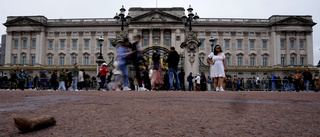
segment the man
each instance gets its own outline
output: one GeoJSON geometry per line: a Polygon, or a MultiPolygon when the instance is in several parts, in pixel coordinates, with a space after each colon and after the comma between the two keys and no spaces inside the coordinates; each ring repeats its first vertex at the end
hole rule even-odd
{"type": "Polygon", "coordinates": [[[4,89],[7,89],[8,82],[8,78],[7,73],[4,73],[3,79],[4,85],[4,89]]]}
{"type": "Polygon", "coordinates": [[[34,89],[37,90],[38,88],[38,82],[39,78],[36,73],[35,76],[33,79],[34,89]]]}
{"type": "Polygon", "coordinates": [[[311,70],[308,68],[307,67],[304,73],[303,71],[303,75],[302,73],[305,87],[305,91],[308,92],[309,92],[310,82],[311,80],[312,82],[312,75],[309,71],[311,70]]]}
{"type": "Polygon", "coordinates": [[[180,73],[177,75],[179,75],[179,79],[182,90],[185,91],[185,83],[184,85],[185,77],[185,73],[183,69],[182,69],[180,73]]]}
{"type": "Polygon", "coordinates": [[[176,83],[178,91],[179,90],[181,90],[179,78],[178,79],[177,67],[180,60],[180,56],[179,55],[175,49],[174,47],[171,47],[169,55],[167,60],[168,62],[169,72],[169,76],[170,90],[174,90],[173,85],[173,75],[176,79],[176,83]]]}
{"type": "Polygon", "coordinates": [[[117,48],[117,56],[119,64],[119,67],[122,72],[123,76],[123,84],[124,82],[123,87],[124,85],[123,91],[127,91],[132,90],[128,87],[129,85],[128,81],[129,83],[128,72],[127,61],[129,57],[130,53],[127,52],[127,48],[130,44],[129,40],[126,37],[123,42],[123,46],[122,44],[121,46],[117,48]]]}
{"type": "Polygon", "coordinates": [[[140,66],[143,62],[142,53],[143,49],[142,51],[140,44],[141,36],[139,35],[138,35],[134,36],[134,38],[135,42],[131,45],[128,47],[131,49],[131,53],[130,57],[135,69],[136,75],[136,79],[137,77],[139,87],[138,90],[141,91],[146,91],[147,89],[142,86],[142,80],[140,72],[140,66]]]}
{"type": "Polygon", "coordinates": [[[78,91],[77,86],[78,81],[78,77],[79,71],[77,63],[74,64],[74,69],[73,67],[71,74],[72,72],[73,86],[74,91],[78,91]]]}

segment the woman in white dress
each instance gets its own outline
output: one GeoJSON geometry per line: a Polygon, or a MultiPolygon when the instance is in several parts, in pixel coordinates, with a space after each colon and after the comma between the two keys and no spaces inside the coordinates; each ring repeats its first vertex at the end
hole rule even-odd
{"type": "Polygon", "coordinates": [[[225,75],[225,71],[227,70],[226,66],[225,57],[224,53],[222,53],[222,50],[220,46],[218,45],[216,45],[214,49],[214,52],[210,53],[207,58],[207,61],[210,65],[211,66],[210,73],[211,78],[214,78],[215,85],[216,87],[216,91],[224,91],[223,86],[223,82],[225,75]]]}

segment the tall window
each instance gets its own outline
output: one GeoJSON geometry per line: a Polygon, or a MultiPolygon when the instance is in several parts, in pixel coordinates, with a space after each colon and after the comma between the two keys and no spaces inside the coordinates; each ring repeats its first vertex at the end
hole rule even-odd
{"type": "Polygon", "coordinates": [[[88,60],[89,62],[89,57],[84,57],[84,65],[89,65],[88,60]]]}
{"type": "Polygon", "coordinates": [[[229,49],[229,40],[225,40],[225,48],[228,49],[229,49]]]}
{"type": "Polygon", "coordinates": [[[77,48],[77,40],[73,40],[73,48],[77,48]]]}
{"type": "Polygon", "coordinates": [[[285,41],[283,40],[281,40],[281,48],[284,49],[285,47],[285,41]]]}
{"type": "Polygon", "coordinates": [[[18,40],[15,40],[15,45],[14,43],[15,46],[13,47],[18,48],[18,40]]]}
{"type": "Polygon", "coordinates": [[[26,56],[23,56],[23,65],[26,65],[26,56]]]}
{"type": "Polygon", "coordinates": [[[202,40],[200,40],[201,43],[200,48],[203,48],[204,46],[204,41],[202,40]]]}
{"type": "Polygon", "coordinates": [[[23,40],[23,48],[27,48],[27,40],[23,40]]]}
{"type": "Polygon", "coordinates": [[[61,48],[65,48],[65,41],[63,40],[61,40],[61,48]]]}
{"type": "Polygon", "coordinates": [[[304,64],[304,57],[301,57],[300,60],[300,65],[303,66],[304,64]]]}
{"type": "Polygon", "coordinates": [[[17,57],[15,55],[14,60],[13,64],[14,63],[15,66],[17,63],[17,57]]]}
{"type": "Polygon", "coordinates": [[[76,57],[72,57],[72,64],[75,64],[77,62],[77,58],[76,57]]]}
{"type": "Polygon", "coordinates": [[[165,40],[165,45],[169,47],[170,47],[170,40],[168,39],[165,40]]]}
{"type": "Polygon", "coordinates": [[[238,40],[238,49],[241,49],[242,47],[242,41],[240,40],[238,40]]]}
{"type": "Polygon", "coordinates": [[[250,41],[250,49],[254,49],[254,41],[250,41]]]}
{"type": "Polygon", "coordinates": [[[294,48],[294,41],[292,39],[290,42],[290,48],[294,48]]]}
{"type": "Polygon", "coordinates": [[[255,59],[256,58],[252,57],[250,59],[250,66],[255,66],[255,59]]]}
{"type": "Polygon", "coordinates": [[[52,49],[53,47],[53,41],[49,41],[49,48],[52,49]]]}
{"type": "Polygon", "coordinates": [[[89,48],[89,40],[85,40],[85,48],[89,48]]]}
{"type": "Polygon", "coordinates": [[[32,43],[32,47],[35,48],[36,48],[36,40],[33,40],[32,43]]]}
{"type": "Polygon", "coordinates": [[[263,58],[263,66],[267,66],[267,58],[263,58]]]}
{"type": "Polygon", "coordinates": [[[284,66],[285,64],[285,57],[281,57],[281,66],[284,66]]]}
{"type": "Polygon", "coordinates": [[[64,65],[64,57],[60,57],[60,65],[64,65]]]}
{"type": "Polygon", "coordinates": [[[159,44],[159,39],[154,39],[154,44],[158,44],[157,45],[159,44]]]}
{"type": "MultiPolygon", "coordinates": [[[[115,41],[114,40],[110,40],[110,48],[114,48],[115,47],[111,44],[115,41]]],[[[100,47],[99,45],[98,47],[100,47]]]]}
{"type": "Polygon", "coordinates": [[[148,45],[148,39],[144,39],[143,41],[143,45],[144,47],[148,45]]]}
{"type": "Polygon", "coordinates": [[[296,58],[292,57],[290,59],[290,65],[292,66],[296,65],[294,63],[295,59],[296,58]]]}
{"type": "Polygon", "coordinates": [[[242,57],[238,57],[238,66],[242,66],[242,57]]]}
{"type": "Polygon", "coordinates": [[[262,44],[263,42],[263,49],[267,49],[267,41],[263,41],[262,44]]]}
{"type": "Polygon", "coordinates": [[[300,44],[300,49],[303,49],[304,48],[303,41],[304,40],[300,40],[299,44],[300,42],[299,46],[300,44]]]}
{"type": "Polygon", "coordinates": [[[35,65],[35,56],[32,56],[32,61],[31,65],[35,65]]]}
{"type": "Polygon", "coordinates": [[[51,67],[52,63],[52,57],[48,57],[48,65],[50,65],[51,67]]]}
{"type": "Polygon", "coordinates": [[[230,57],[227,57],[225,58],[226,64],[228,67],[230,62],[230,57]]]}

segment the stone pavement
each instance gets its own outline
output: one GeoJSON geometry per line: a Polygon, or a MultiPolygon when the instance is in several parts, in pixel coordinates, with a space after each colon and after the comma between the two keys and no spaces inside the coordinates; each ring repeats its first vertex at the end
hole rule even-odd
{"type": "Polygon", "coordinates": [[[127,91],[123,92],[107,91],[36,91],[32,90],[20,91],[21,90],[12,91],[0,90],[0,136],[107,136],[320,136],[320,93],[272,92],[209,92],[161,91],[152,92],[150,91],[127,91]],[[42,130],[26,133],[22,133],[13,127],[13,116],[32,118],[40,115],[51,115],[55,117],[57,121],[56,125],[42,130]]]}

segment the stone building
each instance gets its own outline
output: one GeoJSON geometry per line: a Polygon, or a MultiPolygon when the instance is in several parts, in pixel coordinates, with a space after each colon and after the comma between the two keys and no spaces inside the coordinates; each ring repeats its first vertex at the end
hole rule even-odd
{"type": "MultiPolygon", "coordinates": [[[[313,26],[317,23],[313,23],[312,16],[274,15],[267,19],[224,18],[200,18],[197,23],[192,23],[192,28],[201,44],[198,49],[199,65],[199,70],[209,75],[209,70],[205,60],[212,48],[209,40],[212,36],[215,39],[214,44],[219,44],[222,48],[226,56],[226,60],[228,68],[228,74],[240,77],[265,77],[274,74],[282,76],[287,75],[298,69],[303,69],[303,67],[310,67],[314,72],[316,69],[313,65],[313,26]]],[[[101,35],[104,40],[102,50],[103,56],[107,63],[111,61],[115,56],[115,52],[116,48],[112,45],[121,31],[121,23],[115,23],[115,19],[111,18],[91,18],[69,19],[48,19],[44,16],[8,16],[7,20],[4,24],[7,28],[5,52],[5,61],[4,66],[0,68],[7,71],[14,69],[25,68],[29,74],[33,74],[43,69],[51,71],[55,69],[72,68],[72,64],[76,62],[89,73],[93,75],[96,73],[97,64],[95,61],[99,54],[100,47],[97,40],[101,35]]],[[[184,16],[185,9],[181,7],[165,8],[139,8],[133,7],[128,10],[132,18],[130,23],[124,25],[124,30],[131,41],[134,35],[140,34],[142,38],[141,44],[145,49],[149,49],[155,46],[162,47],[163,50],[169,49],[170,46],[174,46],[179,53],[183,53],[185,49],[180,48],[181,43],[186,39],[186,35],[188,31],[188,26],[180,20],[183,14],[184,16]]],[[[183,62],[179,68],[183,68],[183,62]]],[[[148,51],[144,54],[150,54],[148,51]]]]}

